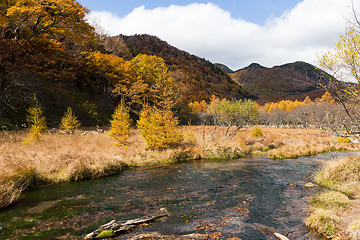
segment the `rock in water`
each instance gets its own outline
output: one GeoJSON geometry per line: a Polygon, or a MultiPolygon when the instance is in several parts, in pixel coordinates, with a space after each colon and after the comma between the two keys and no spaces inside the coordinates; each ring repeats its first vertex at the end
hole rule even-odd
{"type": "Polygon", "coordinates": [[[315,186],[315,184],[311,182],[309,182],[303,185],[305,186],[303,187],[308,188],[314,188],[315,186]]]}
{"type": "Polygon", "coordinates": [[[278,238],[280,240],[290,240],[288,238],[283,235],[282,235],[278,233],[274,233],[274,236],[278,238]]]}

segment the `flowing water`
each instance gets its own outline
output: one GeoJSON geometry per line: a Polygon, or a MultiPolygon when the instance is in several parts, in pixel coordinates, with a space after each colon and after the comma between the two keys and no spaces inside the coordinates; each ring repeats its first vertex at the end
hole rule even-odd
{"type": "Polygon", "coordinates": [[[305,228],[304,221],[308,214],[308,200],[319,188],[307,189],[302,185],[312,180],[312,176],[320,162],[332,158],[331,153],[317,156],[289,160],[275,161],[270,159],[258,157],[228,161],[196,161],[153,167],[127,170],[118,175],[101,179],[62,184],[24,192],[19,202],[8,208],[0,211],[0,224],[2,228],[0,239],[81,239],[88,233],[113,219],[125,220],[151,214],[164,207],[170,212],[170,216],[137,230],[131,234],[119,237],[116,239],[126,239],[133,234],[141,232],[156,232],[179,235],[191,233],[216,233],[223,237],[237,237],[241,239],[276,239],[270,232],[275,231],[281,233],[291,239],[317,239],[305,228]]]}

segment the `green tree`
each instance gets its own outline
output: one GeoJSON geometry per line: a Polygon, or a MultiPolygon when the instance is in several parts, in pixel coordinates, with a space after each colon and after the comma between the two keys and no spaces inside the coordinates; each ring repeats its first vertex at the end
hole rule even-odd
{"type": "Polygon", "coordinates": [[[251,100],[235,100],[231,101],[224,101],[220,104],[219,108],[220,114],[220,118],[223,125],[228,126],[224,136],[224,139],[232,138],[245,124],[250,125],[254,124],[258,120],[259,114],[258,108],[255,102],[251,100]],[[235,129],[231,131],[229,130],[235,125],[235,129]]]}
{"type": "Polygon", "coordinates": [[[140,118],[137,122],[137,126],[149,149],[157,149],[161,150],[176,147],[179,145],[183,138],[179,130],[178,125],[178,121],[176,117],[174,117],[173,112],[169,109],[161,109],[157,107],[153,107],[145,106],[140,114],[140,118]]]}
{"type": "Polygon", "coordinates": [[[259,115],[259,111],[257,105],[254,101],[250,100],[236,100],[230,101],[225,99],[221,100],[213,96],[212,99],[207,109],[208,114],[211,116],[212,122],[214,126],[214,130],[211,134],[210,139],[213,139],[215,131],[218,126],[226,126],[227,128],[223,140],[231,138],[246,124],[254,124],[258,119],[259,115]],[[232,127],[236,128],[230,131],[232,127]]]}
{"type": "Polygon", "coordinates": [[[111,128],[109,132],[109,135],[114,138],[115,142],[112,144],[119,145],[127,145],[127,142],[131,135],[130,134],[131,121],[128,109],[127,109],[123,100],[121,100],[121,101],[116,108],[113,115],[112,116],[111,124],[111,128]]]}
{"type": "Polygon", "coordinates": [[[69,106],[67,109],[66,113],[64,115],[61,120],[60,127],[61,130],[64,131],[69,132],[73,132],[79,128],[80,128],[81,124],[79,120],[77,118],[71,107],[69,106]]]}
{"type": "Polygon", "coordinates": [[[35,95],[34,94],[33,102],[32,106],[29,107],[27,111],[28,113],[27,117],[27,121],[29,128],[29,134],[28,138],[23,142],[25,143],[30,143],[32,142],[41,140],[41,136],[46,130],[47,129],[45,117],[43,113],[42,109],[35,95]]]}

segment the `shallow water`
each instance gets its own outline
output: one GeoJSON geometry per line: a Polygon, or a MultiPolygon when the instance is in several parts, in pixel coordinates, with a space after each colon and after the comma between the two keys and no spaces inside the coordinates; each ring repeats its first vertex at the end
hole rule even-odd
{"type": "MultiPolygon", "coordinates": [[[[113,219],[124,220],[151,214],[162,208],[166,208],[170,213],[169,217],[137,230],[133,233],[156,231],[165,234],[210,233],[220,232],[222,237],[237,237],[243,239],[277,239],[269,232],[274,231],[282,233],[290,239],[316,239],[305,227],[304,220],[307,216],[308,200],[319,188],[307,189],[302,186],[311,180],[312,176],[320,162],[333,158],[332,153],[310,157],[303,157],[298,159],[277,161],[259,157],[227,161],[195,161],[162,166],[127,170],[118,175],[101,179],[62,184],[33,190],[25,192],[18,203],[0,212],[0,223],[3,229],[0,235],[0,239],[81,239],[88,233],[113,219]]],[[[116,239],[127,239],[132,234],[119,237],[116,239]]]]}

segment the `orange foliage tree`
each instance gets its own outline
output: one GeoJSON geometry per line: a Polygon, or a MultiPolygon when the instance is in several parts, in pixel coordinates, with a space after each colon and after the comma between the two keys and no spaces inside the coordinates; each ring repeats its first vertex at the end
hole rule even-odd
{"type": "MultiPolygon", "coordinates": [[[[79,48],[87,42],[94,40],[93,29],[86,22],[84,18],[88,10],[75,0],[9,0],[0,2],[0,104],[0,117],[3,113],[5,108],[9,102],[9,98],[8,93],[10,88],[16,84],[16,78],[18,73],[27,69],[35,70],[40,69],[43,71],[57,63],[60,57],[64,56],[65,52],[70,53],[79,48]]],[[[65,66],[64,61],[60,61],[63,66],[65,66]]],[[[63,60],[68,58],[61,58],[63,60]]]]}
{"type": "Polygon", "coordinates": [[[132,111],[136,108],[135,105],[141,105],[143,101],[143,97],[148,87],[141,78],[136,75],[134,65],[130,62],[111,54],[104,54],[98,51],[96,51],[88,54],[84,59],[84,63],[85,67],[81,73],[86,75],[87,84],[93,89],[97,89],[104,94],[108,96],[115,95],[119,97],[132,107],[132,111]]]}

